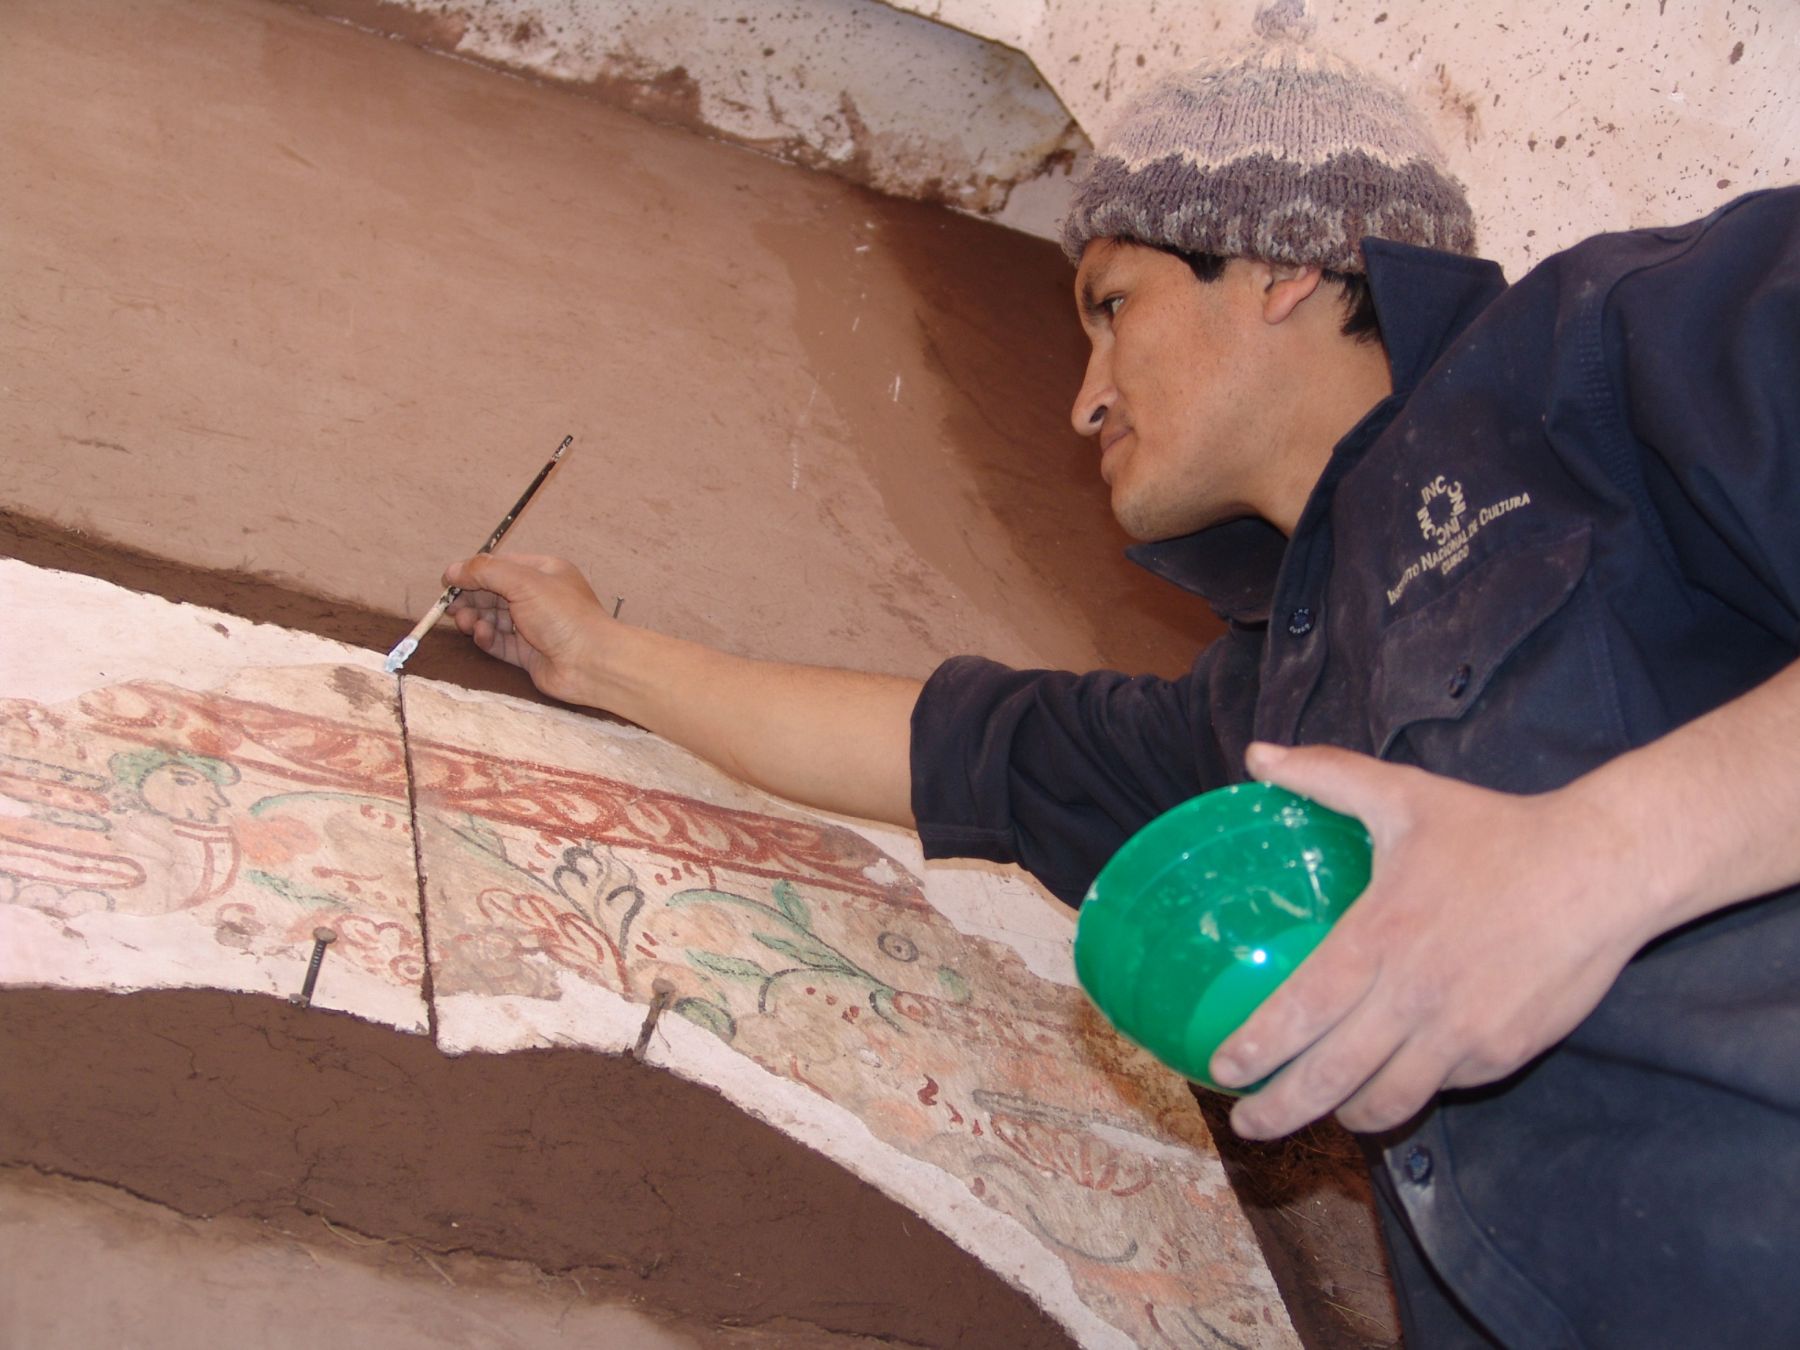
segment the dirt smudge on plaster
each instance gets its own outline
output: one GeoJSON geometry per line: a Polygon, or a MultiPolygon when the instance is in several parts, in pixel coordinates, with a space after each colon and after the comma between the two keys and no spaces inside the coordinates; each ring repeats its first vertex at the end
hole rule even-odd
{"type": "Polygon", "coordinates": [[[1461,127],[1465,146],[1473,146],[1481,137],[1481,128],[1479,98],[1474,94],[1463,89],[1453,81],[1446,66],[1440,63],[1435,70],[1435,80],[1432,91],[1441,109],[1461,127]]]}
{"type": "Polygon", "coordinates": [[[356,710],[360,711],[383,703],[390,691],[384,682],[371,673],[350,667],[340,666],[333,669],[330,679],[331,686],[356,710]]]}

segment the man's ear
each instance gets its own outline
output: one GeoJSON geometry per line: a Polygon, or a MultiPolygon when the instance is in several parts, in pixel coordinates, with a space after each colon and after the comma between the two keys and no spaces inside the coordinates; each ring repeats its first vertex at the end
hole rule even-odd
{"type": "Polygon", "coordinates": [[[1316,292],[1322,280],[1322,272],[1318,266],[1286,263],[1259,262],[1254,265],[1259,269],[1258,278],[1261,288],[1262,315],[1264,322],[1273,325],[1285,321],[1300,304],[1316,292]]]}

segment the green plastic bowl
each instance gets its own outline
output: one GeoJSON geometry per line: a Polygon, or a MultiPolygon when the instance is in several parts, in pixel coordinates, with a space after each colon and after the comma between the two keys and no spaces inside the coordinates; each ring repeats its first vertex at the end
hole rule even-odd
{"type": "Polygon", "coordinates": [[[1156,818],[1127,840],[1094,880],[1082,905],[1073,944],[1077,977],[1092,1000],[1120,1032],[1187,1077],[1220,1091],[1250,1092],[1219,1087],[1207,1073],[1212,1054],[1311,952],[1368,883],[1372,858],[1371,840],[1361,823],[1277,786],[1251,782],[1197,796],[1156,818]]]}

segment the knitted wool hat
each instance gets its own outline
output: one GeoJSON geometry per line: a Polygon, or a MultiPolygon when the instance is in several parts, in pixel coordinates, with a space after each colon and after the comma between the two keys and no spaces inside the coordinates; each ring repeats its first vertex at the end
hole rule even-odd
{"type": "Polygon", "coordinates": [[[1159,80],[1130,100],[1099,146],[1062,227],[1062,246],[1073,263],[1095,237],[1118,236],[1186,251],[1312,265],[1347,274],[1365,271],[1359,240],[1371,236],[1465,254],[1474,252],[1474,226],[1462,187],[1449,174],[1429,134],[1400,92],[1306,42],[1314,27],[1304,0],[1273,0],[1256,13],[1257,43],[1159,80]]]}

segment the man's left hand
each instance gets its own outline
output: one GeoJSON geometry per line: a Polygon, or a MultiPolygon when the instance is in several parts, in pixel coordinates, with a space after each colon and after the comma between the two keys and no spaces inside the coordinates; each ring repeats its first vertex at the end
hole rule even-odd
{"type": "Polygon", "coordinates": [[[1567,789],[1535,796],[1506,795],[1338,749],[1253,746],[1246,760],[1252,773],[1364,821],[1375,843],[1371,883],[1314,952],[1214,1055],[1213,1076],[1224,1085],[1248,1084],[1280,1069],[1271,1084],[1239,1103],[1231,1114],[1235,1132],[1254,1139],[1282,1136],[1334,1110],[1343,1126],[1356,1131],[1384,1131],[1410,1120],[1443,1088],[1478,1086],[1506,1076],[1564,1037],[1595,1007],[1631,956],[1653,935],[1640,902],[1642,859],[1629,834],[1583,794],[1567,789]]]}

